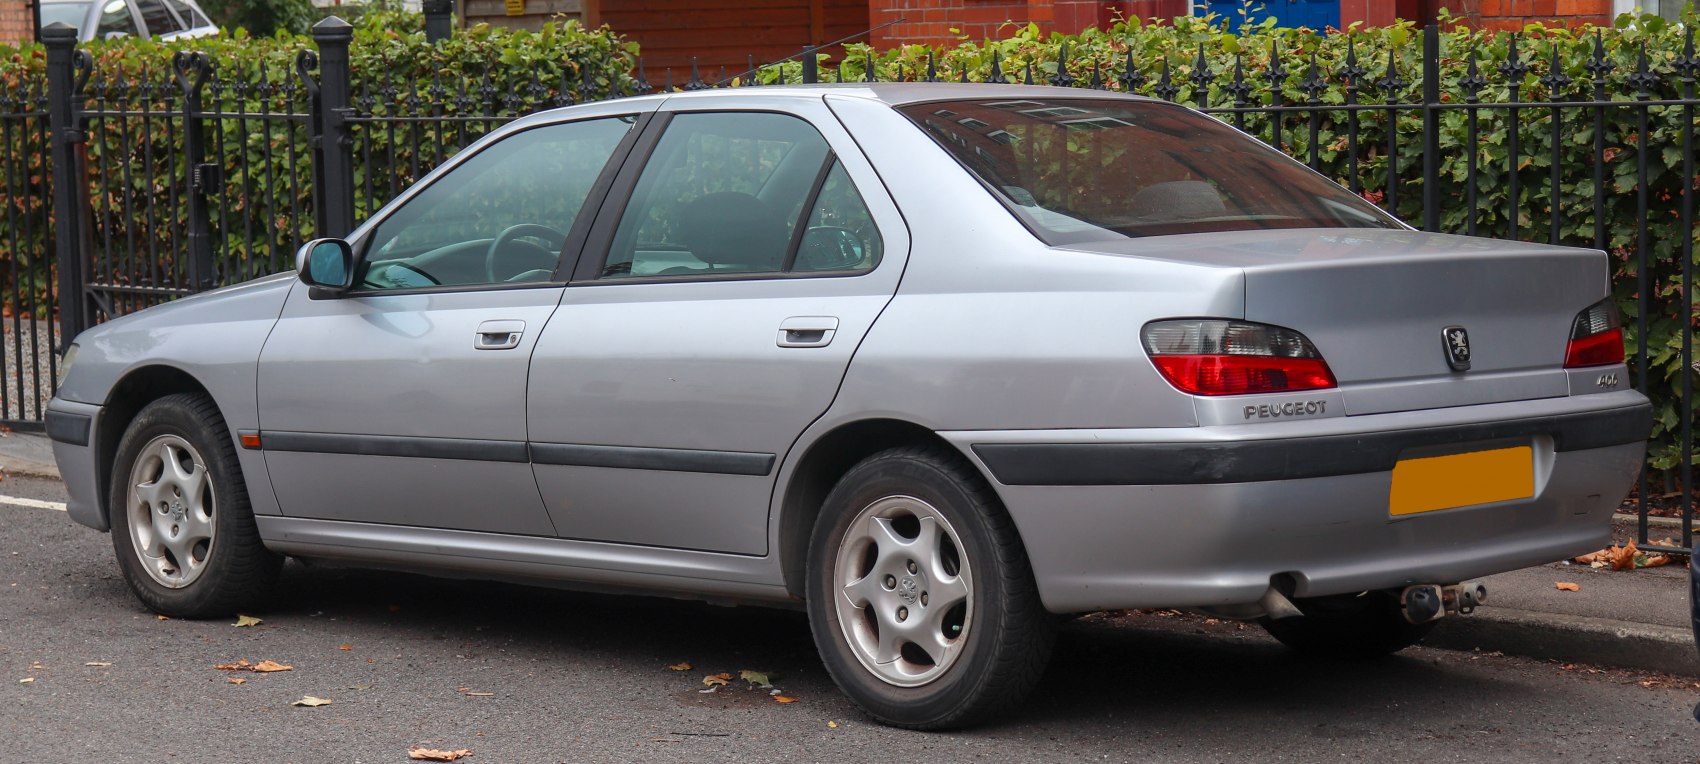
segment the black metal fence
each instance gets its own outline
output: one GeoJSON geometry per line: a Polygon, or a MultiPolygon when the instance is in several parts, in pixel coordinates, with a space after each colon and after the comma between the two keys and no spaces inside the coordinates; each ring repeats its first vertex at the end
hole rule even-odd
{"type": "MultiPolygon", "coordinates": [[[[497,91],[487,79],[403,79],[391,72],[357,72],[350,69],[351,27],[333,18],[314,28],[317,51],[301,51],[291,71],[249,71],[243,61],[211,61],[199,53],[181,52],[150,75],[130,80],[99,72],[68,29],[47,29],[48,79],[0,96],[0,191],[54,201],[0,214],[0,231],[13,241],[34,241],[28,232],[54,225],[54,251],[13,251],[10,262],[15,304],[3,360],[7,389],[0,418],[22,425],[38,422],[53,381],[49,351],[86,326],[160,301],[290,267],[294,248],[312,236],[341,235],[471,140],[539,105],[561,105],[648,92],[641,73],[627,92],[590,92],[584,84],[533,82],[522,93],[497,91]],[[59,332],[27,337],[17,327],[47,322],[56,308],[21,297],[17,285],[57,280],[59,332]]],[[[1636,337],[1646,339],[1653,319],[1680,323],[1675,349],[1641,348],[1631,363],[1640,390],[1659,379],[1650,359],[1669,349],[1686,369],[1693,360],[1693,279],[1696,77],[1700,70],[1690,29],[1680,51],[1641,51],[1633,64],[1619,61],[1596,39],[1582,79],[1568,75],[1555,42],[1535,100],[1523,98],[1534,51],[1512,49],[1492,66],[1479,64],[1476,50],[1442,50],[1442,36],[1430,28],[1415,66],[1390,51],[1382,61],[1359,60],[1354,46],[1333,65],[1272,47],[1254,70],[1241,52],[1226,66],[1200,46],[1195,59],[1092,61],[1084,77],[1065,46],[1054,66],[1006,71],[997,59],[976,81],[1022,82],[1138,93],[1195,105],[1340,178],[1352,190],[1433,230],[1597,247],[1627,253],[1637,286],[1636,337]],[[1653,145],[1654,122],[1674,136],[1678,170],[1649,162],[1670,145],[1653,145]],[[1475,149],[1490,127],[1505,131],[1503,159],[1490,160],[1475,149]],[[1676,241],[1654,241],[1653,217],[1675,219],[1676,241]],[[1655,266],[1681,269],[1676,293],[1654,281],[1655,266]],[[1677,190],[1653,198],[1654,175],[1680,173],[1677,190]],[[1579,157],[1573,131],[1592,130],[1591,150],[1579,157]],[[1632,238],[1610,227],[1615,215],[1635,225],[1632,238]],[[1528,165],[1545,163],[1547,176],[1535,182],[1528,165]],[[1301,98],[1288,97],[1295,74],[1301,98]]],[[[1647,520],[1659,495],[1683,518],[1680,546],[1692,546],[1692,380],[1681,373],[1673,384],[1680,458],[1656,488],[1645,473],[1639,487],[1640,545],[1651,548],[1647,520]]],[[[930,62],[882,75],[875,65],[828,72],[829,80],[941,79],[930,62]]],[[[806,83],[822,76],[807,48],[798,71],[806,83]]],[[[693,71],[683,89],[716,88],[693,71]]]]}

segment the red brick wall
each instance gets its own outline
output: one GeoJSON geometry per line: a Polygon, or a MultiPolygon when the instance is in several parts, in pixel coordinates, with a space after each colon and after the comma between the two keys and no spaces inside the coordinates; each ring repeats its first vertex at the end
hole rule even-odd
{"type": "Polygon", "coordinates": [[[33,16],[26,0],[0,0],[0,44],[16,44],[33,39],[32,27],[33,16]]]}
{"type": "Polygon", "coordinates": [[[875,42],[881,47],[909,44],[954,45],[959,35],[972,40],[1007,37],[1013,25],[1037,24],[1042,32],[1075,34],[1089,27],[1106,26],[1118,18],[1142,19],[1169,18],[1187,13],[1189,0],[869,0],[870,27],[901,19],[906,21],[875,33],[875,42]]]}
{"type": "Polygon", "coordinates": [[[1472,27],[1493,30],[1520,30],[1530,22],[1576,26],[1587,24],[1610,26],[1612,19],[1612,0],[1450,0],[1436,5],[1449,9],[1453,15],[1464,18],[1472,27]]]}

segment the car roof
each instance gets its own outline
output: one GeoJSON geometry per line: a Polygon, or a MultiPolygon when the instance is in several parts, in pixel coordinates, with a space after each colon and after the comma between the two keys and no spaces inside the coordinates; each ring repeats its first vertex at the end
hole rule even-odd
{"type": "Polygon", "coordinates": [[[894,106],[935,101],[1037,98],[1099,98],[1142,101],[1157,101],[1148,97],[1107,91],[1039,85],[1013,85],[951,82],[876,82],[872,83],[857,83],[765,86],[712,89],[680,93],[664,94],[674,98],[686,99],[728,97],[744,97],[765,93],[782,96],[833,94],[876,100],[894,106]]]}

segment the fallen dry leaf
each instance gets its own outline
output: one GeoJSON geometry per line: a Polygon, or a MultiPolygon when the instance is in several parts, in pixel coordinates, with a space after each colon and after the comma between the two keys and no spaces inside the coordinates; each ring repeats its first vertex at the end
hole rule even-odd
{"type": "Polygon", "coordinates": [[[776,695],[778,696],[773,696],[776,701],[781,704],[787,704],[797,702],[798,699],[793,697],[782,695],[776,695]]]}
{"type": "Polygon", "coordinates": [[[448,761],[454,761],[464,757],[471,756],[473,752],[468,749],[446,750],[430,749],[416,746],[409,749],[409,758],[415,760],[448,761]]]}
{"type": "Polygon", "coordinates": [[[252,666],[247,660],[243,659],[233,663],[215,665],[214,669],[228,671],[244,671],[251,670],[252,666]]]}
{"type": "Polygon", "coordinates": [[[319,698],[314,696],[304,696],[304,697],[292,703],[291,706],[316,707],[332,704],[332,699],[319,698]]]}
{"type": "Polygon", "coordinates": [[[264,660],[253,666],[252,671],[263,673],[286,671],[293,670],[292,666],[282,664],[269,660],[264,660]]]}
{"type": "Polygon", "coordinates": [[[1634,541],[1630,540],[1624,546],[1606,550],[1610,556],[1611,567],[1615,570],[1632,570],[1635,566],[1636,547],[1634,541]]]}
{"type": "Polygon", "coordinates": [[[110,662],[94,661],[84,663],[85,666],[94,667],[108,667],[114,664],[110,662]]]}
{"type": "Polygon", "coordinates": [[[689,662],[679,662],[681,663],[672,664],[666,667],[672,671],[687,671],[692,668],[692,664],[689,662]]]}
{"type": "Polygon", "coordinates": [[[1580,585],[1572,582],[1555,582],[1555,588],[1562,591],[1570,591],[1574,592],[1580,590],[1580,585]]]}
{"type": "Polygon", "coordinates": [[[353,645],[344,644],[339,647],[340,650],[345,651],[353,651],[353,645]]]}
{"type": "Polygon", "coordinates": [[[836,729],[839,726],[836,721],[828,720],[827,727],[836,729]]]}
{"type": "Polygon", "coordinates": [[[249,627],[256,626],[263,623],[262,619],[251,616],[239,614],[236,622],[232,626],[239,627],[249,627]]]}
{"type": "Polygon", "coordinates": [[[167,621],[172,619],[168,616],[162,615],[157,615],[156,618],[160,621],[167,621]]]}
{"type": "Polygon", "coordinates": [[[771,682],[767,673],[750,670],[741,670],[739,677],[753,685],[764,687],[771,687],[771,682]]]}
{"type": "Polygon", "coordinates": [[[723,672],[706,676],[702,680],[703,684],[710,687],[729,685],[732,678],[731,674],[723,672]]]}
{"type": "Polygon", "coordinates": [[[248,681],[244,678],[240,677],[228,677],[226,681],[231,684],[238,685],[244,684],[248,681]]]}

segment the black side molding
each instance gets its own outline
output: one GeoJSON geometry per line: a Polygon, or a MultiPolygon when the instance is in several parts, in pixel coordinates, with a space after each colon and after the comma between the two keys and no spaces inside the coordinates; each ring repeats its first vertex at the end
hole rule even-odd
{"type": "Polygon", "coordinates": [[[90,443],[91,416],[48,409],[45,414],[45,431],[50,440],[76,446],[86,446],[90,443]]]}
{"type": "Polygon", "coordinates": [[[444,438],[264,431],[262,448],[267,451],[296,452],[445,459],[523,463],[528,461],[525,442],[510,441],[444,438]]]}
{"type": "Polygon", "coordinates": [[[242,431],[242,435],[260,435],[263,450],[275,452],[297,452],[539,464],[758,476],[769,475],[776,460],[775,454],[681,449],[523,442],[515,441],[276,431],[242,431]]]}
{"type": "Polygon", "coordinates": [[[579,466],[756,476],[765,476],[770,473],[776,458],[775,454],[679,449],[567,444],[531,443],[531,460],[539,465],[579,466]]]}
{"type": "Polygon", "coordinates": [[[1465,425],[1360,434],[1271,440],[1204,443],[973,444],[972,449],[1001,484],[1045,486],[1214,484],[1284,480],[1390,471],[1406,449],[1550,435],[1558,452],[1585,450],[1646,441],[1652,430],[1652,411],[1650,403],[1602,411],[1465,425]]]}

